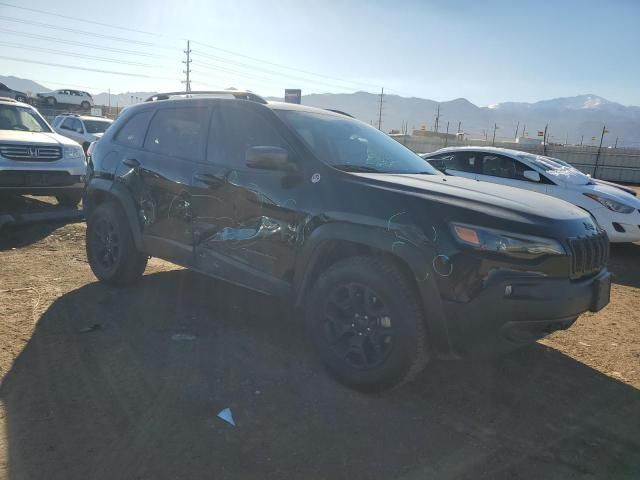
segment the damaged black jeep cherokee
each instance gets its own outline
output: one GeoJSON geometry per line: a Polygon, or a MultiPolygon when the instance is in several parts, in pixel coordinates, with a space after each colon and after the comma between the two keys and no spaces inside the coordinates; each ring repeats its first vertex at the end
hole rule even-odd
{"type": "Polygon", "coordinates": [[[305,323],[311,341],[327,369],[343,383],[365,390],[388,388],[410,379],[433,358],[455,358],[481,351],[495,351],[530,342],[553,331],[569,327],[582,312],[602,309],[609,302],[610,276],[606,268],[609,246],[606,235],[585,211],[552,197],[508,187],[441,175],[419,157],[378,130],[342,114],[298,105],[267,102],[248,91],[160,94],[139,105],[127,109],[90,151],[89,174],[84,203],[87,217],[87,254],[92,270],[100,281],[115,285],[129,285],[141,276],[151,255],[260,292],[289,298],[305,323]]]}

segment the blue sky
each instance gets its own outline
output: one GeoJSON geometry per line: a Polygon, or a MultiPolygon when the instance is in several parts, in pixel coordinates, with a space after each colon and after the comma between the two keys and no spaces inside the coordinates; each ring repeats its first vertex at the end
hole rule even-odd
{"type": "Polygon", "coordinates": [[[53,3],[43,0],[6,0],[9,4],[104,23],[100,25],[11,7],[0,2],[0,56],[136,75],[128,76],[28,63],[0,58],[0,74],[30,78],[55,88],[78,86],[95,93],[110,88],[112,92],[180,89],[183,52],[187,37],[193,41],[193,88],[228,87],[249,88],[265,95],[282,94],[282,89],[301,87],[304,93],[325,92],[378,91],[382,85],[387,92],[444,101],[462,96],[479,105],[508,101],[532,101],[591,92],[626,105],[640,105],[640,1],[628,0],[588,1],[566,0],[526,2],[502,1],[333,1],[251,1],[185,0],[178,2],[124,1],[94,2],[71,0],[53,3]]]}

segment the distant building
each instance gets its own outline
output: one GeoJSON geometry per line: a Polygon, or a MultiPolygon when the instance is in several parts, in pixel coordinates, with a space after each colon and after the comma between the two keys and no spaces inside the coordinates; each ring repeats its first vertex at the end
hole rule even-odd
{"type": "Polygon", "coordinates": [[[524,145],[542,145],[542,139],[536,138],[524,137],[520,136],[516,138],[515,143],[521,144],[524,145]]]}

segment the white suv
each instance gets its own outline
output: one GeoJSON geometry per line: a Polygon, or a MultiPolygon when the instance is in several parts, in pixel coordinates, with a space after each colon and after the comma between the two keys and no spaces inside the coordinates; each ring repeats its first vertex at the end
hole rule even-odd
{"type": "Polygon", "coordinates": [[[39,100],[49,106],[56,106],[57,104],[76,105],[86,110],[90,109],[94,103],[92,96],[88,92],[75,90],[63,89],[36,94],[39,100]]]}
{"type": "Polygon", "coordinates": [[[91,143],[100,139],[113,122],[113,120],[102,117],[78,115],[79,114],[62,114],[55,117],[52,124],[53,127],[56,132],[78,142],[86,152],[91,143]]]}
{"type": "Polygon", "coordinates": [[[37,110],[30,105],[10,99],[0,99],[0,193],[21,195],[22,194],[55,196],[60,204],[67,206],[76,206],[82,197],[86,172],[86,160],[82,147],[72,140],[54,132],[37,110]]]}

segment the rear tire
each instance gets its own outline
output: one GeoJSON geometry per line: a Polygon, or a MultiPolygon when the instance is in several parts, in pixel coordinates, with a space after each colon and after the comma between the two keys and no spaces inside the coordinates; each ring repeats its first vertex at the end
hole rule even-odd
{"type": "Polygon", "coordinates": [[[56,199],[59,205],[66,207],[76,208],[82,198],[82,193],[80,192],[78,193],[68,193],[56,195],[56,199]]]}
{"type": "Polygon", "coordinates": [[[144,272],[148,260],[147,256],[137,250],[127,218],[119,205],[113,202],[99,204],[92,212],[87,220],[86,245],[87,258],[94,274],[101,282],[116,286],[124,286],[132,284],[140,278],[144,272]]]}
{"type": "Polygon", "coordinates": [[[375,257],[353,257],[338,262],[321,274],[305,300],[305,326],[311,342],[327,370],[339,381],[361,391],[379,391],[398,386],[412,379],[428,362],[427,338],[424,318],[417,293],[413,285],[392,261],[375,257]]]}
{"type": "Polygon", "coordinates": [[[84,100],[81,104],[81,108],[85,110],[89,110],[91,106],[89,102],[85,101],[84,100]]]}
{"type": "Polygon", "coordinates": [[[53,107],[57,105],[57,100],[53,97],[48,97],[46,100],[48,105],[53,107]]]}

